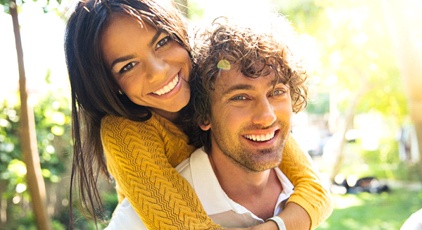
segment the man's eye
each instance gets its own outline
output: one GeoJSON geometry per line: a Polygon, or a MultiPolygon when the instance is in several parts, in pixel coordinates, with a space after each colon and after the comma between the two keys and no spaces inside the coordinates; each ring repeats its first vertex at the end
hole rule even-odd
{"type": "Polygon", "coordinates": [[[130,62],[130,63],[124,66],[119,72],[119,74],[122,74],[131,70],[136,64],[135,62],[130,62]]]}
{"type": "Polygon", "coordinates": [[[248,98],[246,96],[240,95],[239,96],[235,96],[230,99],[233,101],[241,100],[245,100],[248,98]]]}
{"type": "Polygon", "coordinates": [[[169,43],[171,40],[172,42],[172,38],[170,36],[166,36],[157,43],[157,47],[156,47],[157,49],[162,47],[169,43]]]}
{"type": "Polygon", "coordinates": [[[288,92],[284,89],[275,89],[271,94],[271,96],[281,96],[286,94],[288,92]]]}

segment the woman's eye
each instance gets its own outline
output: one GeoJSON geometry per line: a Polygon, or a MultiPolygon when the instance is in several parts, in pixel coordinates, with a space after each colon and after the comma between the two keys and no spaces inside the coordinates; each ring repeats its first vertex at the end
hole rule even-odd
{"type": "Polygon", "coordinates": [[[157,43],[157,47],[156,47],[157,49],[162,47],[169,43],[171,40],[172,42],[172,38],[170,36],[166,36],[157,43]]]}
{"type": "Polygon", "coordinates": [[[119,74],[122,74],[131,70],[136,64],[135,62],[130,62],[130,63],[124,66],[119,72],[119,74]]]}

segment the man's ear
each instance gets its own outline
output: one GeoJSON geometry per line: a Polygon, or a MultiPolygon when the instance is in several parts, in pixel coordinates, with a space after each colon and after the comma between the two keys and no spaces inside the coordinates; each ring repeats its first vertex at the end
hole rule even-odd
{"type": "Polygon", "coordinates": [[[199,127],[204,131],[207,131],[211,129],[211,124],[210,124],[208,116],[207,117],[207,118],[199,122],[198,123],[199,127]]]}

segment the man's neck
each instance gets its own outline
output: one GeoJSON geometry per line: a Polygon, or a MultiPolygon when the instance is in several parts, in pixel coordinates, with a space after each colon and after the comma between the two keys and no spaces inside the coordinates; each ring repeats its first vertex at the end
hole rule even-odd
{"type": "Polygon", "coordinates": [[[212,155],[209,155],[211,164],[215,174],[222,188],[228,196],[229,198],[243,206],[260,218],[265,219],[274,216],[274,209],[279,196],[282,191],[282,186],[278,178],[274,169],[271,169],[260,172],[252,172],[236,164],[229,159],[213,159],[212,155]]]}

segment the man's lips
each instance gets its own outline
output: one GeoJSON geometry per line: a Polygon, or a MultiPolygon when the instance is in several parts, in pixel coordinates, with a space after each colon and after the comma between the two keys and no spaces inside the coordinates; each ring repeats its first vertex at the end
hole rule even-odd
{"type": "Polygon", "coordinates": [[[258,142],[263,142],[268,141],[274,138],[276,134],[276,131],[272,131],[267,133],[261,134],[251,134],[243,135],[246,139],[258,142]]]}

